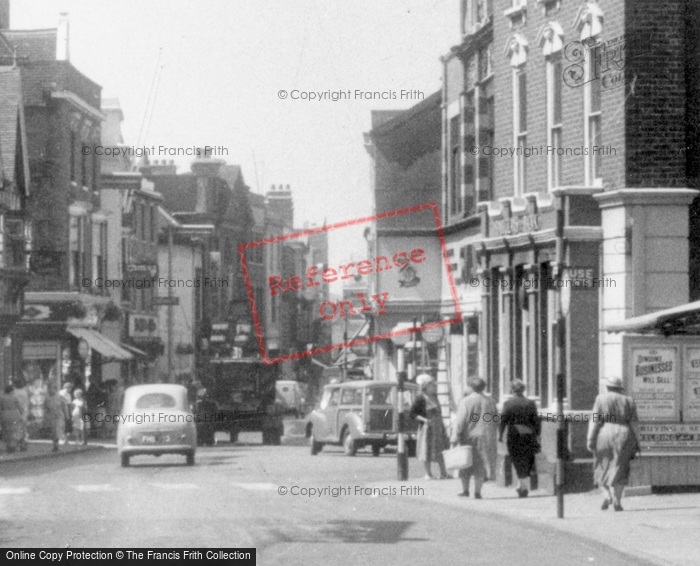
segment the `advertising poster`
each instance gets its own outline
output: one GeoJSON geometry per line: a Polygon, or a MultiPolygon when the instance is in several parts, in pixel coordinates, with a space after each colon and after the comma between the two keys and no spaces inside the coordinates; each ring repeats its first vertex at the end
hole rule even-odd
{"type": "Polygon", "coordinates": [[[683,415],[683,420],[700,422],[700,348],[687,348],[685,354],[684,382],[685,386],[684,392],[683,415]]]}
{"type": "Polygon", "coordinates": [[[630,392],[638,406],[638,415],[640,420],[674,420],[679,419],[677,401],[678,373],[678,348],[632,347],[631,352],[631,369],[630,392]]]}

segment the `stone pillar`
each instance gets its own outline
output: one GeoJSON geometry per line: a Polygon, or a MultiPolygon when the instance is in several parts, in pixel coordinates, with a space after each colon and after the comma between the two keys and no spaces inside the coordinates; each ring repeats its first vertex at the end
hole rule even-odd
{"type": "Polygon", "coordinates": [[[605,326],[636,316],[646,314],[687,303],[689,299],[688,256],[688,207],[698,192],[690,189],[622,189],[594,195],[602,211],[603,244],[600,280],[600,341],[599,378],[623,377],[622,335],[604,331],[605,326]]]}

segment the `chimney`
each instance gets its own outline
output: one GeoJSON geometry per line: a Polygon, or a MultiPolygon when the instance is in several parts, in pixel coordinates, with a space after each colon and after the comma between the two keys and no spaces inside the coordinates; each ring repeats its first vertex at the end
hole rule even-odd
{"type": "Polygon", "coordinates": [[[10,29],[10,0],[0,0],[0,30],[6,30],[10,29]]]}
{"type": "Polygon", "coordinates": [[[59,61],[69,61],[69,17],[67,12],[60,13],[57,32],[57,38],[56,59],[59,61]]]}
{"type": "Polygon", "coordinates": [[[273,184],[267,195],[267,208],[274,217],[281,222],[283,226],[293,229],[293,219],[294,211],[293,200],[291,190],[289,185],[285,188],[280,184],[277,188],[273,184]]]}

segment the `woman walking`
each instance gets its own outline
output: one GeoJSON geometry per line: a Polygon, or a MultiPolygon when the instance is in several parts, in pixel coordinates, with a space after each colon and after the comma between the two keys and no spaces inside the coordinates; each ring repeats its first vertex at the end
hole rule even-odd
{"type": "Polygon", "coordinates": [[[530,489],[530,476],[535,467],[535,458],[539,448],[540,422],[535,402],[524,397],[525,385],[521,380],[514,380],[511,385],[511,392],[514,396],[504,403],[501,419],[499,439],[502,443],[503,434],[507,426],[507,448],[518,478],[517,492],[519,497],[527,497],[530,489]]]}
{"type": "Polygon", "coordinates": [[[63,396],[59,393],[57,385],[51,381],[48,386],[48,395],[45,401],[44,408],[44,415],[45,423],[50,432],[53,443],[53,452],[59,452],[59,442],[64,438],[66,422],[70,419],[69,405],[63,396]]]}
{"type": "Polygon", "coordinates": [[[483,393],[486,386],[485,380],[478,378],[473,378],[467,383],[472,392],[461,399],[451,439],[453,445],[467,445],[472,446],[473,465],[469,468],[460,471],[463,489],[459,495],[469,497],[470,478],[474,475],[474,499],[481,499],[481,489],[484,481],[495,478],[495,473],[497,454],[497,424],[498,416],[496,403],[493,399],[483,393]]]}
{"type": "Polygon", "coordinates": [[[595,455],[595,483],[607,491],[607,496],[600,509],[605,510],[613,503],[615,511],[622,511],[621,499],[630,474],[630,463],[639,449],[639,435],[637,409],[633,399],[623,393],[623,385],[621,377],[606,379],[607,392],[597,396],[594,406],[588,434],[588,449],[595,455]]]}
{"type": "Polygon", "coordinates": [[[437,387],[430,375],[422,374],[415,379],[420,389],[420,393],[415,400],[410,411],[410,417],[420,422],[417,434],[417,458],[425,463],[426,479],[434,479],[431,472],[431,462],[438,462],[440,469],[440,479],[448,478],[443,459],[442,451],[448,449],[448,442],[442,419],[441,410],[437,397],[437,387]]]}
{"type": "Polygon", "coordinates": [[[14,453],[20,442],[21,435],[23,432],[21,424],[21,407],[20,402],[14,394],[14,387],[11,385],[6,385],[4,392],[0,397],[0,426],[2,430],[3,441],[5,442],[7,453],[14,453]]]}

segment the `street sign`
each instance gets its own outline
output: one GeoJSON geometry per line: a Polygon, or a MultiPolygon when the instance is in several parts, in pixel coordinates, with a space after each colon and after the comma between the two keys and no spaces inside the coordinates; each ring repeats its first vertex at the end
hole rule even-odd
{"type": "Polygon", "coordinates": [[[154,304],[157,306],[175,306],[179,305],[179,297],[175,296],[155,296],[154,299],[154,304]]]}

